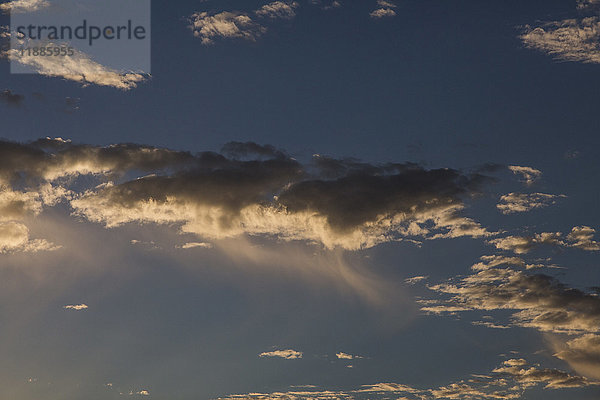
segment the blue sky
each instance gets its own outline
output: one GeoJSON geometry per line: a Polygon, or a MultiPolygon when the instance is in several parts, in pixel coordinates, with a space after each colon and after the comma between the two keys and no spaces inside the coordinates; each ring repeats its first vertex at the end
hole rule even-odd
{"type": "MultiPolygon", "coordinates": [[[[597,0],[484,2],[467,0],[355,1],[203,1],[152,2],[152,71],[128,82],[127,71],[90,71],[84,59],[76,58],[69,76],[60,64],[37,64],[38,74],[10,74],[10,63],[29,63],[8,54],[0,62],[0,344],[0,395],[16,399],[310,399],[597,399],[600,392],[600,338],[598,173],[600,6],[597,0]]],[[[16,0],[1,7],[0,26],[10,25],[10,13],[33,13],[53,2],[16,0]]]]}

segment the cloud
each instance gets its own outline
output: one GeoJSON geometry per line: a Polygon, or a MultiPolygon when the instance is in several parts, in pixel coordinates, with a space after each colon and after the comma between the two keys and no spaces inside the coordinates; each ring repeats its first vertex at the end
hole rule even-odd
{"type": "Polygon", "coordinates": [[[8,2],[2,3],[0,5],[0,11],[9,12],[13,14],[18,13],[24,13],[36,11],[49,6],[51,4],[45,0],[13,0],[8,2]]]}
{"type": "Polygon", "coordinates": [[[262,358],[267,357],[277,357],[286,359],[290,360],[295,359],[299,359],[303,358],[303,353],[295,350],[287,349],[289,350],[277,350],[269,352],[264,352],[258,355],[262,358]]]}
{"type": "Polygon", "coordinates": [[[429,171],[418,167],[395,166],[386,168],[390,171],[384,175],[380,167],[368,166],[378,173],[369,170],[352,172],[337,179],[325,180],[311,178],[301,164],[291,158],[278,158],[267,160],[239,161],[218,157],[219,163],[210,168],[203,164],[215,161],[210,155],[201,155],[195,168],[168,175],[154,175],[117,185],[110,184],[88,192],[71,202],[76,213],[92,221],[114,227],[129,223],[182,224],[181,231],[195,234],[205,239],[216,240],[248,235],[253,236],[273,236],[283,240],[303,240],[322,244],[328,248],[340,247],[353,250],[410,237],[422,237],[433,239],[469,236],[475,237],[490,236],[488,232],[473,220],[458,215],[465,207],[460,197],[476,189],[482,181],[480,176],[465,176],[456,171],[446,169],[429,171]]]}
{"type": "Polygon", "coordinates": [[[460,279],[456,282],[445,283],[431,286],[430,289],[441,294],[450,295],[450,299],[426,304],[421,310],[432,313],[451,313],[476,310],[490,311],[497,310],[513,310],[511,325],[533,328],[543,332],[581,334],[600,332],[600,298],[596,295],[568,287],[553,278],[543,274],[532,274],[507,268],[490,268],[460,279]]]}
{"type": "Polygon", "coordinates": [[[85,310],[89,308],[86,304],[79,304],[77,305],[66,305],[62,308],[69,310],[71,310],[80,311],[85,310]]]}
{"type": "Polygon", "coordinates": [[[600,251],[600,243],[593,240],[594,235],[596,230],[590,227],[584,226],[579,226],[573,228],[571,232],[567,236],[567,241],[570,241],[569,246],[577,248],[588,251],[600,251]]]}
{"type": "Polygon", "coordinates": [[[180,246],[181,249],[204,248],[207,249],[213,248],[213,245],[209,243],[199,242],[189,242],[180,246]]]}
{"type": "Polygon", "coordinates": [[[233,143],[224,147],[225,155],[209,152],[195,154],[132,144],[113,145],[104,147],[74,144],[66,140],[46,138],[27,144],[0,141],[0,181],[6,188],[0,192],[0,208],[17,217],[34,214],[61,201],[68,203],[76,215],[110,228],[133,223],[148,223],[179,226],[180,232],[194,234],[203,240],[196,243],[246,236],[269,237],[286,241],[307,241],[329,248],[362,249],[393,241],[466,237],[487,237],[493,235],[474,220],[461,215],[466,206],[465,202],[490,180],[484,176],[447,169],[427,170],[415,164],[369,164],[351,160],[338,160],[316,155],[311,163],[301,163],[273,147],[247,143],[233,143]],[[81,175],[96,176],[95,183],[86,187],[79,185],[76,191],[69,189],[69,181],[81,175]],[[12,187],[29,187],[28,191],[15,191],[12,187]]]}
{"type": "Polygon", "coordinates": [[[327,0],[329,1],[321,0],[309,0],[310,4],[319,6],[324,10],[329,10],[339,8],[343,5],[341,2],[337,0],[327,0]]]}
{"type": "Polygon", "coordinates": [[[81,175],[114,174],[123,174],[131,170],[148,171],[171,167],[177,167],[193,159],[192,155],[186,152],[179,152],[147,146],[127,144],[113,145],[105,147],[73,144],[69,140],[44,138],[28,144],[22,144],[0,140],[0,183],[25,184],[23,177],[30,181],[41,181],[54,182],[61,179],[81,175]]]}
{"type": "Polygon", "coordinates": [[[563,245],[560,232],[546,232],[544,233],[540,233],[529,237],[511,236],[490,240],[489,243],[494,245],[497,249],[509,251],[519,254],[524,254],[530,252],[535,247],[542,244],[559,246],[563,245]]]}
{"type": "MultiPolygon", "coordinates": [[[[560,21],[550,22],[538,27],[526,26],[525,31],[520,37],[526,47],[538,50],[548,54],[559,60],[580,62],[587,63],[600,63],[600,19],[596,16],[592,16],[581,19],[567,19],[560,21]]],[[[598,2],[586,2],[584,8],[588,8],[598,2]]]]}
{"type": "Polygon", "coordinates": [[[588,10],[593,9],[597,7],[600,7],[600,0],[577,0],[577,8],[580,10],[588,10]]]}
{"type": "Polygon", "coordinates": [[[579,373],[593,379],[600,380],[600,336],[592,334],[587,334],[565,342],[554,340],[554,347],[557,352],[555,356],[565,361],[574,369],[579,373]]]}
{"type": "Polygon", "coordinates": [[[567,196],[561,195],[555,195],[540,193],[527,194],[519,193],[510,193],[507,195],[502,196],[500,202],[496,207],[504,214],[510,214],[530,211],[534,209],[543,208],[556,203],[556,199],[567,196]]]}
{"type": "Polygon", "coordinates": [[[390,8],[396,8],[397,6],[396,4],[388,0],[377,0],[377,5],[381,7],[390,8]]]}
{"type": "Polygon", "coordinates": [[[396,16],[396,12],[393,9],[389,8],[380,8],[373,11],[369,14],[372,18],[378,19],[388,17],[392,17],[396,16]]]}
{"type": "Polygon", "coordinates": [[[542,172],[533,168],[529,167],[517,166],[508,166],[509,170],[516,174],[520,174],[523,178],[523,182],[530,186],[532,184],[542,176],[542,172]]]}
{"type": "Polygon", "coordinates": [[[0,101],[1,101],[11,106],[15,106],[18,107],[22,105],[24,100],[24,96],[22,95],[13,93],[10,89],[6,89],[2,91],[0,91],[0,101]]]}
{"type": "Polygon", "coordinates": [[[547,245],[568,248],[575,248],[587,251],[600,251],[600,242],[593,240],[596,230],[587,226],[579,226],[573,228],[564,240],[561,232],[549,232],[539,233],[532,236],[509,236],[490,240],[489,243],[494,245],[497,249],[509,251],[519,254],[524,254],[541,245],[547,245]]]}
{"type": "Polygon", "coordinates": [[[381,383],[370,385],[364,385],[358,389],[348,390],[312,390],[266,393],[252,393],[228,396],[219,400],[227,400],[239,399],[282,400],[289,399],[302,400],[346,400],[357,399],[382,400],[392,398],[403,400],[471,400],[475,399],[486,400],[507,400],[524,398],[523,392],[529,389],[540,386],[548,390],[553,390],[575,388],[581,388],[599,384],[584,377],[567,373],[556,369],[541,368],[530,364],[522,359],[506,361],[487,375],[478,375],[472,379],[464,380],[436,388],[420,389],[403,384],[395,383],[381,383]]]}
{"type": "Polygon", "coordinates": [[[52,251],[57,250],[61,247],[53,244],[43,239],[29,239],[29,229],[24,224],[17,222],[11,221],[9,222],[0,222],[0,254],[15,253],[19,252],[32,253],[43,251],[52,251]]]}
{"type": "Polygon", "coordinates": [[[428,276],[414,276],[416,277],[409,278],[405,280],[405,283],[412,285],[428,279],[428,276]]]}
{"type": "Polygon", "coordinates": [[[266,28],[252,20],[247,14],[238,12],[229,12],[225,11],[212,15],[207,12],[200,12],[192,14],[190,18],[191,28],[195,37],[201,38],[203,45],[213,44],[216,38],[233,38],[244,39],[254,41],[259,37],[266,32],[266,28]]]}
{"type": "MultiPolygon", "coordinates": [[[[462,215],[468,201],[491,179],[476,173],[466,173],[448,168],[429,170],[415,164],[370,164],[352,160],[315,156],[311,162],[303,163],[272,147],[248,143],[232,143],[224,147],[223,154],[205,152],[197,154],[134,144],[95,146],[75,144],[67,140],[45,138],[28,144],[0,141],[0,208],[6,216],[16,219],[39,214],[42,209],[63,202],[72,207],[74,215],[111,227],[146,223],[177,226],[180,232],[194,234],[201,240],[189,242],[198,243],[248,236],[314,243],[329,249],[359,250],[394,241],[429,240],[462,237],[488,237],[493,234],[475,221],[462,215]],[[73,186],[70,182],[82,175],[93,177],[86,184],[73,186]]],[[[582,247],[586,232],[577,232],[582,247]]]]}
{"type": "Polygon", "coordinates": [[[342,352],[338,352],[340,353],[336,353],[336,357],[339,359],[345,360],[362,359],[363,357],[342,352]]]}
{"type": "Polygon", "coordinates": [[[370,17],[377,19],[388,17],[393,17],[397,15],[394,9],[398,5],[388,0],[377,0],[377,6],[379,7],[370,13],[370,17]]]}
{"type": "Polygon", "coordinates": [[[471,269],[475,271],[480,271],[489,269],[497,266],[506,265],[524,267],[526,263],[521,258],[515,257],[507,257],[496,255],[490,256],[482,256],[481,261],[473,265],[471,269]]]}
{"type": "MultiPolygon", "coordinates": [[[[95,85],[112,87],[123,90],[129,90],[134,88],[148,77],[144,74],[118,71],[105,66],[94,61],[86,54],[74,48],[74,54],[61,57],[39,57],[27,54],[26,52],[22,54],[18,49],[12,48],[3,53],[11,62],[18,63],[31,68],[38,74],[50,77],[57,77],[77,82],[86,85],[94,84],[95,85]]],[[[34,43],[38,46],[58,46],[58,44],[48,43],[34,43]]]]}
{"type": "MultiPolygon", "coordinates": [[[[195,36],[201,39],[202,43],[206,45],[214,44],[216,39],[243,39],[251,41],[255,41],[261,36],[267,32],[267,28],[263,25],[252,18],[251,13],[236,11],[224,11],[216,13],[211,13],[204,11],[192,14],[189,19],[190,24],[189,27],[195,36]]],[[[264,5],[252,13],[260,18],[266,18],[270,20],[287,19],[293,19],[296,15],[295,9],[299,7],[299,3],[295,1],[275,1],[264,5]]]]}
{"type": "Polygon", "coordinates": [[[299,3],[295,1],[276,1],[264,5],[254,12],[261,17],[266,17],[274,19],[290,19],[296,17],[295,9],[299,7],[299,3]]]}
{"type": "Polygon", "coordinates": [[[510,377],[525,387],[535,386],[539,384],[546,384],[545,389],[552,389],[575,388],[599,384],[595,382],[591,382],[586,378],[581,376],[573,375],[563,371],[548,368],[540,369],[535,367],[525,368],[526,360],[518,359],[520,360],[509,360],[505,362],[503,366],[492,371],[501,375],[510,377]]]}

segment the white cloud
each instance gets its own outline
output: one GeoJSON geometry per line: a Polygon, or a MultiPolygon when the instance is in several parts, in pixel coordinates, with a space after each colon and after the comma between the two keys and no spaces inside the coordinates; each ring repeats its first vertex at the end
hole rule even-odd
{"type": "Polygon", "coordinates": [[[544,332],[579,334],[600,332],[600,298],[592,294],[569,288],[552,278],[542,274],[530,274],[512,269],[490,268],[460,279],[456,282],[433,285],[429,289],[444,295],[451,295],[450,299],[425,303],[421,310],[431,313],[453,313],[474,310],[488,311],[499,310],[513,310],[511,326],[529,327],[544,332]]]}
{"type": "Polygon", "coordinates": [[[262,358],[267,357],[275,357],[282,358],[290,360],[295,359],[299,359],[303,358],[303,353],[295,350],[290,349],[286,350],[277,350],[268,352],[264,352],[258,355],[262,358]]]}
{"type": "Polygon", "coordinates": [[[295,1],[276,1],[264,5],[254,12],[261,17],[266,17],[274,19],[290,19],[296,17],[295,9],[299,7],[299,3],[295,1]]]}
{"type": "Polygon", "coordinates": [[[389,8],[380,8],[371,12],[370,15],[373,18],[378,19],[388,17],[392,17],[396,16],[396,12],[393,9],[389,8]]]}
{"type": "Polygon", "coordinates": [[[496,207],[504,214],[510,214],[530,211],[534,209],[543,208],[555,204],[556,199],[567,196],[561,195],[555,195],[540,193],[527,194],[519,193],[510,193],[507,195],[503,195],[500,200],[500,202],[496,207]]]}
{"type": "Polygon", "coordinates": [[[579,373],[593,379],[600,380],[600,336],[592,334],[587,334],[564,342],[555,339],[551,340],[556,351],[555,356],[565,361],[574,369],[579,373]]]}
{"type": "Polygon", "coordinates": [[[189,242],[180,246],[179,248],[183,249],[202,248],[209,249],[214,247],[211,243],[199,242],[189,242]]]}
{"type": "Polygon", "coordinates": [[[590,227],[584,226],[579,226],[573,228],[571,232],[567,236],[567,241],[570,242],[568,246],[577,248],[588,251],[600,251],[600,243],[594,240],[593,240],[596,230],[590,227]]]}
{"type": "Polygon", "coordinates": [[[363,357],[342,352],[338,352],[340,353],[336,353],[336,357],[339,359],[345,360],[362,359],[363,357]]]}
{"type": "Polygon", "coordinates": [[[600,242],[593,240],[596,230],[587,226],[579,226],[573,228],[569,234],[564,238],[561,232],[549,232],[539,233],[532,236],[509,236],[490,240],[489,243],[494,245],[497,249],[514,252],[516,254],[524,254],[529,252],[534,248],[541,245],[547,245],[568,248],[575,248],[586,251],[600,251],[600,242]]]}
{"type": "Polygon", "coordinates": [[[266,28],[255,22],[246,13],[232,12],[225,11],[211,16],[208,12],[200,12],[192,14],[190,18],[191,26],[194,36],[201,38],[203,44],[213,44],[216,38],[239,38],[254,41],[259,37],[266,32],[266,28]]]}
{"type": "Polygon", "coordinates": [[[508,166],[509,170],[516,174],[520,174],[523,178],[523,182],[530,186],[532,184],[542,176],[542,172],[536,169],[530,167],[518,166],[508,166]]]}
{"type": "Polygon", "coordinates": [[[498,249],[514,252],[516,254],[524,254],[530,252],[535,247],[543,244],[561,246],[565,243],[562,241],[560,232],[544,232],[529,237],[511,236],[490,240],[489,243],[494,245],[498,249]]]}
{"type": "MultiPolygon", "coordinates": [[[[88,305],[84,304],[79,304],[75,305],[66,305],[62,308],[69,310],[71,310],[80,311],[85,310],[89,308],[88,305]]],[[[112,385],[113,384],[109,385],[112,386],[112,385]]]]}
{"type": "Polygon", "coordinates": [[[412,215],[400,214],[380,217],[375,220],[358,226],[351,230],[339,232],[330,226],[326,217],[318,215],[313,212],[298,212],[292,213],[278,206],[253,205],[243,208],[232,218],[228,218],[228,212],[218,205],[210,206],[179,200],[174,196],[163,203],[151,199],[139,201],[126,206],[113,202],[110,192],[90,192],[71,202],[77,214],[83,216],[91,221],[103,223],[108,227],[115,227],[132,222],[165,224],[182,223],[181,232],[192,233],[206,239],[217,240],[237,237],[245,234],[253,236],[276,236],[285,241],[303,240],[322,244],[328,248],[340,247],[351,250],[355,250],[373,247],[379,244],[414,236],[434,239],[451,238],[468,236],[475,237],[490,236],[487,231],[474,221],[455,215],[463,207],[455,205],[412,215]],[[221,223],[225,220],[230,220],[226,225],[221,223]]]}
{"type": "Polygon", "coordinates": [[[224,11],[216,13],[202,12],[197,12],[191,15],[189,19],[190,23],[190,28],[195,36],[201,39],[202,43],[206,45],[214,44],[216,39],[242,39],[254,41],[267,32],[267,27],[257,22],[250,16],[253,14],[258,17],[271,20],[286,19],[293,19],[296,15],[296,10],[299,6],[299,3],[295,1],[275,1],[264,5],[251,13],[236,11],[224,11]]]}
{"type": "MultiPolygon", "coordinates": [[[[94,84],[95,85],[112,87],[123,90],[129,90],[134,88],[146,79],[147,75],[138,73],[126,72],[120,72],[105,66],[94,61],[85,53],[75,49],[73,56],[55,57],[42,57],[30,55],[26,52],[22,54],[17,48],[6,50],[5,54],[11,62],[18,63],[31,68],[38,74],[50,77],[57,77],[77,82],[86,85],[94,84]]],[[[58,44],[48,43],[36,43],[37,46],[58,46],[58,44]]]]}
{"type": "MultiPolygon", "coordinates": [[[[520,37],[523,42],[527,47],[544,52],[559,60],[572,61],[587,63],[600,63],[600,19],[596,16],[579,19],[569,19],[548,23],[538,27],[533,27],[527,26],[524,33],[520,37]]],[[[586,8],[598,2],[586,2],[586,8]]]]}
{"type": "Polygon", "coordinates": [[[416,276],[411,278],[405,279],[405,283],[412,285],[428,279],[428,276],[416,276]]]}
{"type": "Polygon", "coordinates": [[[57,246],[43,239],[29,239],[29,230],[23,223],[11,221],[9,222],[0,222],[0,254],[23,252],[30,253],[34,253],[42,251],[52,251],[60,249],[60,246],[57,246]]]}

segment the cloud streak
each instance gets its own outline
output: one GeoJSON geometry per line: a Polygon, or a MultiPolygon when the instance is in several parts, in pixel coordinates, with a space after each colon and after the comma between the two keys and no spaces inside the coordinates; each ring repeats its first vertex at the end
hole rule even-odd
{"type": "Polygon", "coordinates": [[[292,349],[288,349],[286,350],[277,350],[268,352],[264,352],[260,354],[259,353],[259,357],[264,358],[266,357],[271,358],[283,358],[288,360],[299,359],[303,358],[303,353],[292,349]]]}

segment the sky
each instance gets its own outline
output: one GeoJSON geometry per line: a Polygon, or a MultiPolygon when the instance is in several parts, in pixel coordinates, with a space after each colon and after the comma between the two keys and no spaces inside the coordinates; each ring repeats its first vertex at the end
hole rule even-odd
{"type": "Polygon", "coordinates": [[[600,395],[600,224],[598,176],[600,172],[600,2],[596,0],[343,0],[247,1],[210,0],[151,2],[151,69],[117,69],[79,48],[67,57],[26,57],[11,49],[11,18],[27,18],[55,8],[57,0],[1,0],[0,21],[0,397],[14,400],[211,399],[314,400],[415,400],[598,399],[600,395]],[[30,67],[31,74],[15,74],[11,67],[30,67]]]}

